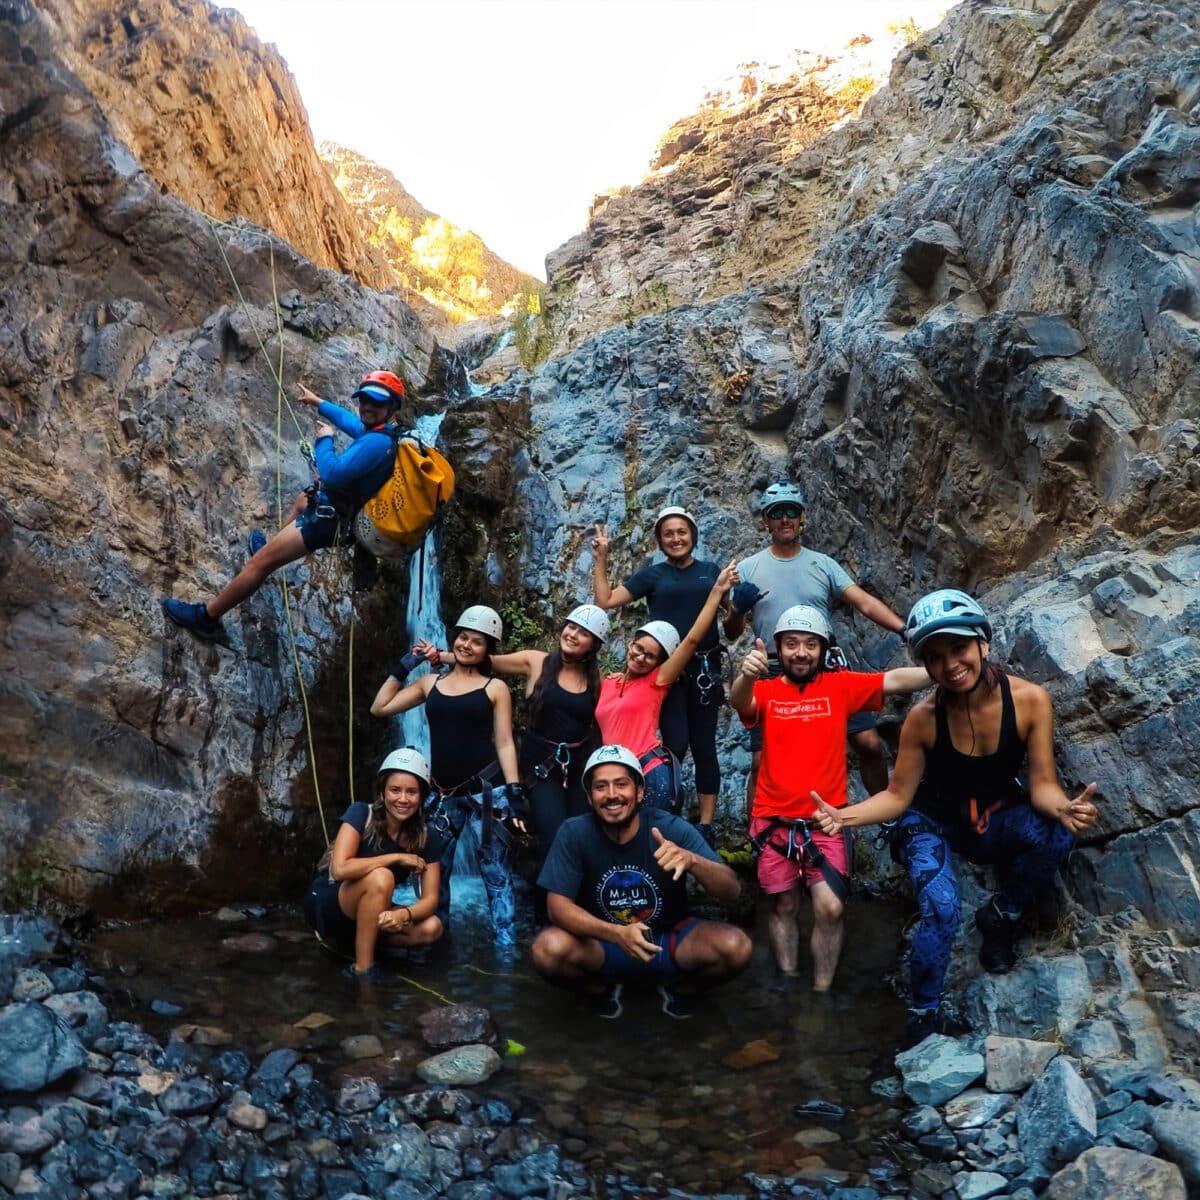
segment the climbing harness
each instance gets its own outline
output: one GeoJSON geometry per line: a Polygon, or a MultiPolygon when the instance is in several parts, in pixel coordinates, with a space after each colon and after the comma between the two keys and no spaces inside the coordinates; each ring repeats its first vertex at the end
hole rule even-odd
{"type": "Polygon", "coordinates": [[[675,815],[679,815],[682,805],[682,768],[678,756],[662,743],[652,747],[638,759],[641,768],[645,769],[656,760],[661,760],[666,763],[668,769],[671,773],[670,798],[668,802],[668,811],[675,815]]]}
{"type": "MultiPolygon", "coordinates": [[[[791,820],[776,816],[768,817],[769,825],[760,835],[751,837],[752,858],[755,862],[768,846],[787,859],[800,863],[806,859],[819,870],[823,878],[840,902],[845,902],[850,892],[850,879],[836,869],[813,839],[810,823],[802,819],[791,820]],[[786,843],[782,846],[771,839],[778,829],[787,829],[786,843]]],[[[842,830],[849,850],[850,844],[849,830],[842,830]]]]}
{"type": "Polygon", "coordinates": [[[499,769],[498,763],[493,763],[482,771],[450,789],[443,789],[435,780],[429,797],[426,802],[426,820],[429,826],[448,838],[458,840],[470,816],[477,815],[482,818],[481,847],[488,847],[494,835],[505,846],[511,845],[512,837],[504,822],[513,815],[506,799],[497,803],[494,780],[499,769]]]}
{"type": "Polygon", "coordinates": [[[723,657],[721,646],[696,655],[690,671],[699,696],[699,703],[705,707],[721,704],[724,698],[723,657]]]}
{"type": "Polygon", "coordinates": [[[553,746],[552,754],[532,768],[531,774],[537,781],[544,781],[557,772],[562,782],[566,784],[572,756],[571,751],[578,749],[584,745],[585,741],[555,743],[539,734],[530,731],[525,734],[525,738],[534,738],[548,746],[553,746]]]}

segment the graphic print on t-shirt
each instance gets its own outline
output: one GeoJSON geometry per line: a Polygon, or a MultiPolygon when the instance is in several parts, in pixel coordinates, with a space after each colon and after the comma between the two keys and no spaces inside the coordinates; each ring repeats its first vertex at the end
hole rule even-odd
{"type": "Polygon", "coordinates": [[[600,877],[596,890],[597,906],[604,919],[617,924],[632,924],[638,922],[650,923],[660,910],[662,899],[653,878],[634,865],[613,866],[600,877]]]}
{"type": "Polygon", "coordinates": [[[783,701],[773,700],[769,702],[769,712],[773,718],[788,720],[795,719],[808,720],[816,718],[828,718],[833,714],[828,696],[819,696],[795,701],[783,701]]]}

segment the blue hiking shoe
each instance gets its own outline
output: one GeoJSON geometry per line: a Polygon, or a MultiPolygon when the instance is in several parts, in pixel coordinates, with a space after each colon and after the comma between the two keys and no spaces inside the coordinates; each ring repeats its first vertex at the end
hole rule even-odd
{"type": "Polygon", "coordinates": [[[590,995],[590,1005],[594,1014],[600,1018],[612,1020],[620,1018],[623,1012],[622,995],[623,987],[622,983],[614,983],[606,986],[602,991],[590,995]]]}
{"type": "Polygon", "coordinates": [[[247,546],[248,556],[252,558],[256,553],[266,546],[268,539],[264,532],[258,529],[253,529],[249,535],[247,542],[247,546]]]}
{"type": "Polygon", "coordinates": [[[183,628],[201,640],[210,641],[223,640],[225,631],[221,621],[210,616],[204,603],[193,603],[171,598],[163,598],[160,603],[164,615],[175,624],[183,628]]]}
{"type": "Polygon", "coordinates": [[[658,988],[658,993],[661,998],[661,1007],[664,1014],[676,1020],[685,1020],[693,1018],[697,1013],[691,997],[680,995],[671,987],[664,985],[658,988]]]}

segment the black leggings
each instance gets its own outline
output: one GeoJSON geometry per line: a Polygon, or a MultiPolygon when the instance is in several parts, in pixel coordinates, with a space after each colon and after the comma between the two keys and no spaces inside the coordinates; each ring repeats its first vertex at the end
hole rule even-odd
{"type": "MultiPolygon", "coordinates": [[[[527,782],[530,816],[536,839],[537,853],[535,880],[540,874],[550,847],[562,823],[567,819],[587,812],[590,808],[585,796],[581,780],[585,759],[574,749],[565,782],[557,769],[546,779],[536,779],[529,772],[524,775],[527,782]]],[[[535,910],[539,921],[547,921],[545,890],[539,887],[535,890],[535,910]]]]}
{"type": "Polygon", "coordinates": [[[700,794],[718,794],[720,787],[721,776],[716,746],[717,723],[724,700],[724,689],[719,684],[707,693],[708,703],[701,703],[702,693],[696,682],[698,666],[690,666],[670,689],[661,709],[659,727],[664,743],[681,761],[691,749],[694,766],[696,792],[700,794]]]}

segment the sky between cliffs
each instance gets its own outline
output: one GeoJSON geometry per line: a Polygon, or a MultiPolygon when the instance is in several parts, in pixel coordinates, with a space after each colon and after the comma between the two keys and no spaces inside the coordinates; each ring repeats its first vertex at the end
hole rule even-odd
{"type": "Polygon", "coordinates": [[[583,229],[594,194],[642,178],[659,138],[674,121],[697,109],[705,92],[749,61],[780,63],[792,49],[836,49],[857,33],[884,34],[888,24],[912,16],[920,27],[932,25],[953,0],[581,0],[287,0],[237,0],[236,6],[264,41],[274,42],[298,81],[316,140],[333,139],[386,167],[426,207],[479,234],[493,250],[521,269],[543,277],[545,254],[583,229]]]}

